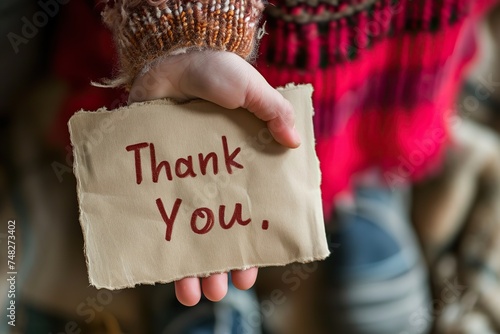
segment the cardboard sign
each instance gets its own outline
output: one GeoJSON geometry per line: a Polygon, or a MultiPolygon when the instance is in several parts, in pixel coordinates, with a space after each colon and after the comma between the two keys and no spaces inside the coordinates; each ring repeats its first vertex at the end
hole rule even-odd
{"type": "Polygon", "coordinates": [[[253,267],[284,265],[294,262],[307,262],[324,259],[329,254],[324,229],[320,190],[320,170],[314,147],[311,98],[312,89],[309,85],[283,89],[282,94],[293,103],[296,115],[296,127],[302,138],[302,145],[297,149],[287,149],[273,140],[265,124],[245,109],[229,110],[199,99],[182,105],[163,100],[137,104],[111,111],[101,110],[94,112],[79,111],[70,119],[69,124],[74,153],[80,212],[90,283],[98,288],[116,289],[160,282],[169,282],[191,276],[203,277],[209,274],[253,267]]]}

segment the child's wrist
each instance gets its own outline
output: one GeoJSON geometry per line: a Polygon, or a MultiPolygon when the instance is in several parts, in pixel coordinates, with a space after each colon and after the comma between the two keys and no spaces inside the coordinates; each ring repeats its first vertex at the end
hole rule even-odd
{"type": "Polygon", "coordinates": [[[163,72],[169,67],[165,64],[165,60],[160,60],[150,65],[148,69],[144,70],[138,75],[136,76],[130,89],[129,102],[139,102],[171,97],[171,99],[175,97],[174,90],[175,92],[175,87],[169,78],[168,74],[163,72]]]}
{"type": "Polygon", "coordinates": [[[103,14],[104,19],[113,31],[117,44],[122,70],[121,77],[115,80],[130,88],[134,79],[145,65],[160,57],[172,54],[186,48],[208,49],[233,52],[244,58],[250,57],[255,43],[255,33],[260,15],[263,9],[262,0],[230,0],[226,1],[218,0],[211,1],[205,0],[174,0],[170,1],[156,0],[119,0],[109,2],[103,14]]]}

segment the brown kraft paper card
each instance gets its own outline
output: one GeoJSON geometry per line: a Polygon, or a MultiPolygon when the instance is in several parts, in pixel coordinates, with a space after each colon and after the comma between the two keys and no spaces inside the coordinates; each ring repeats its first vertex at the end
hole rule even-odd
{"type": "Polygon", "coordinates": [[[319,162],[315,153],[312,119],[311,86],[290,86],[280,91],[294,106],[297,129],[303,141],[298,149],[287,149],[273,140],[266,124],[244,109],[228,110],[200,99],[182,105],[163,100],[135,104],[112,111],[102,109],[96,112],[79,111],[70,119],[69,124],[75,159],[74,170],[77,180],[81,224],[85,241],[85,251],[90,283],[97,288],[118,289],[143,284],[165,283],[191,276],[203,277],[210,274],[251,267],[279,266],[295,262],[307,262],[323,259],[329,255],[325,234],[321,202],[319,162]]]}

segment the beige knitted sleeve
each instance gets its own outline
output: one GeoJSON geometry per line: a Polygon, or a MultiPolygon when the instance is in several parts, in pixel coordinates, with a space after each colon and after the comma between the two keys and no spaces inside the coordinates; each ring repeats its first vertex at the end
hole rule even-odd
{"type": "Polygon", "coordinates": [[[125,86],[129,89],[135,77],[157,58],[181,52],[188,49],[208,49],[233,52],[246,59],[251,57],[255,42],[255,31],[264,6],[262,0],[110,0],[106,0],[106,6],[103,12],[103,18],[105,22],[113,32],[120,60],[120,76],[113,82],[113,86],[125,86]]]}

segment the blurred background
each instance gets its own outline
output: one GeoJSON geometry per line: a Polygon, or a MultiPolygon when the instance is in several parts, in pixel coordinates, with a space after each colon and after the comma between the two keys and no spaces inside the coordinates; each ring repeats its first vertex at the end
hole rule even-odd
{"type": "MultiPolygon", "coordinates": [[[[324,264],[265,269],[260,272],[255,292],[244,293],[231,289],[222,306],[231,307],[232,317],[241,324],[224,327],[213,325],[223,310],[205,301],[190,311],[174,301],[172,285],[146,286],[120,291],[97,290],[88,285],[72,165],[72,155],[66,123],[71,115],[80,109],[95,110],[103,106],[112,109],[126,104],[128,92],[118,89],[107,89],[91,86],[90,82],[112,77],[118,67],[111,34],[101,23],[102,5],[89,0],[57,0],[52,1],[2,0],[0,4],[0,121],[0,269],[5,278],[0,281],[0,301],[3,306],[0,333],[269,333],[384,333],[388,334],[439,333],[464,333],[477,334],[500,333],[500,6],[494,7],[472,28],[477,37],[467,45],[478,50],[476,56],[461,78],[463,82],[450,127],[455,136],[440,171],[396,194],[389,192],[375,195],[363,188],[339,205],[335,217],[346,233],[329,232],[332,255],[324,264]],[[417,245],[424,265],[406,282],[400,272],[390,284],[371,286],[377,271],[350,271],[341,266],[355,254],[361,262],[367,259],[365,254],[394,255],[414,241],[417,245]],[[385,210],[376,209],[402,199],[409,210],[413,232],[402,245],[394,245],[372,227],[356,228],[379,216],[397,226],[399,218],[387,218],[385,210]],[[9,220],[15,221],[16,306],[15,327],[10,326],[7,272],[9,220]],[[361,251],[356,247],[368,238],[381,238],[383,246],[361,251]],[[392,317],[411,299],[414,305],[402,321],[392,317]],[[414,279],[427,286],[422,293],[411,296],[414,279]],[[353,284],[355,280],[370,281],[359,286],[353,284]],[[391,307],[384,307],[384,299],[391,300],[391,307]],[[397,293],[406,296],[394,303],[397,293]],[[351,234],[361,233],[353,242],[351,234]]],[[[374,182],[369,173],[361,178],[366,185],[374,182]]]]}

